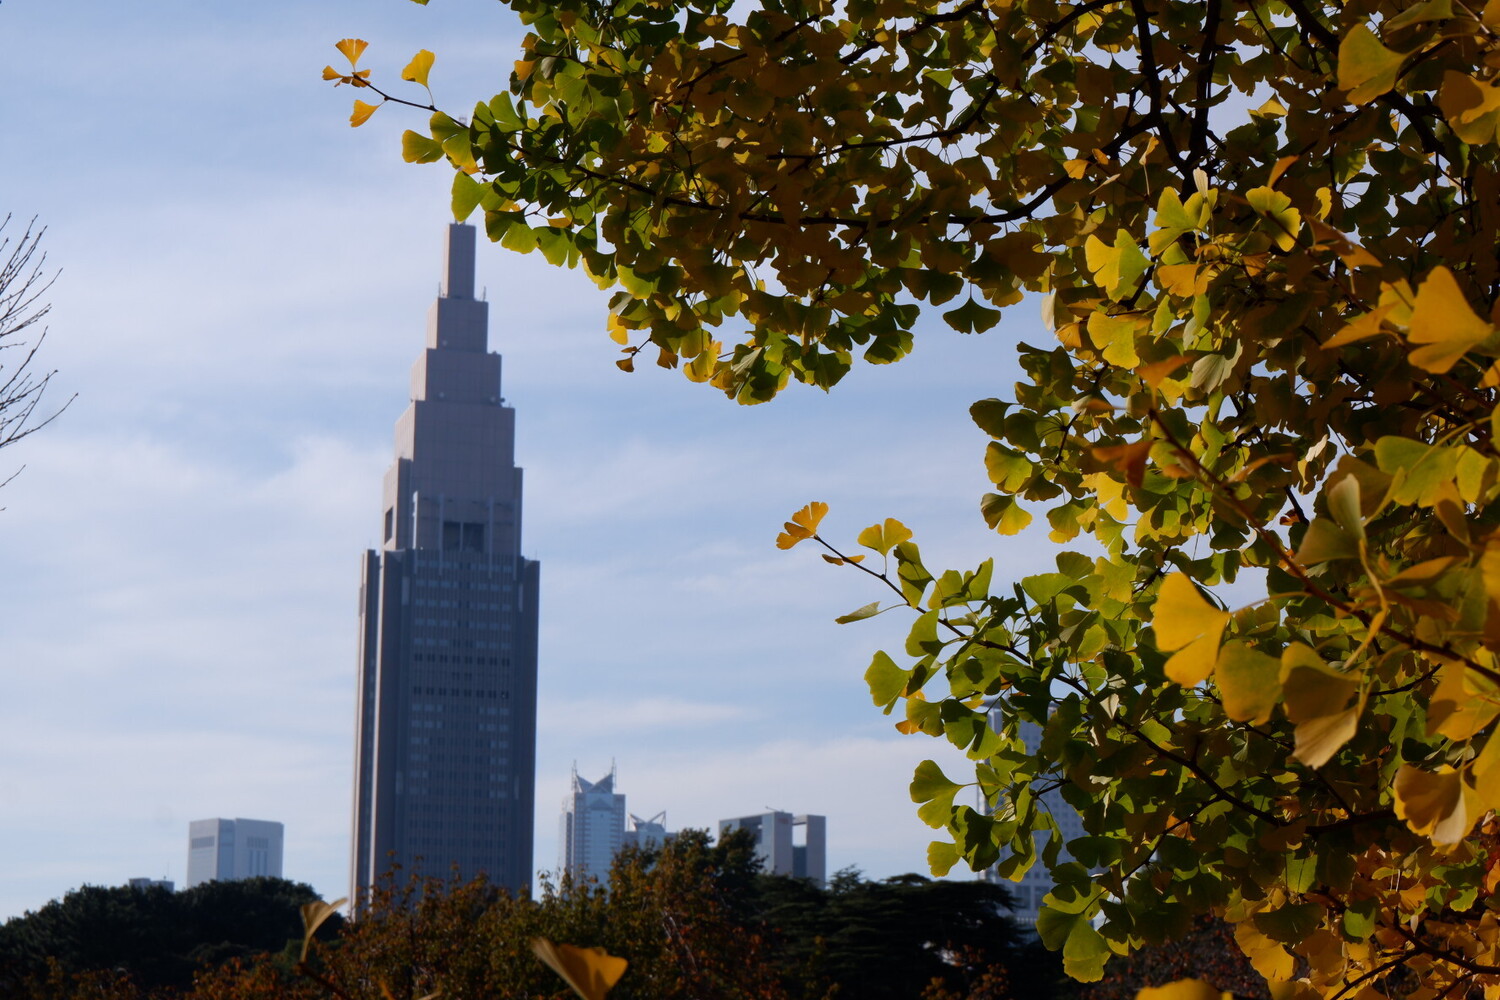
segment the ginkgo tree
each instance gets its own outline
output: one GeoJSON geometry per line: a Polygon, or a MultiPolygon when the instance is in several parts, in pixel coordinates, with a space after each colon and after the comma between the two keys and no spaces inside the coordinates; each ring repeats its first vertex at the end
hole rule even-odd
{"type": "MultiPolygon", "coordinates": [[[[840,542],[812,504],[788,523],[782,545],[811,539],[889,595],[845,620],[903,605],[914,618],[905,649],[876,656],[867,674],[874,700],[907,731],[953,741],[975,762],[972,775],[921,766],[911,787],[922,818],[945,834],[931,849],[932,868],[1048,865],[1056,882],[1038,926],[1078,978],[1096,978],[1108,957],[1179,933],[1201,913],[1222,915],[1277,997],[1500,996],[1500,660],[1500,410],[1500,244],[1500,0],[744,0],[506,0],[529,28],[506,89],[460,118],[357,67],[364,43],[340,43],[351,66],[324,75],[362,90],[352,125],[389,100],[430,110],[427,128],[405,133],[405,158],[451,165],[455,216],[481,215],[490,238],[615,287],[608,326],[628,371],[641,354],[746,403],[766,401],[794,380],[829,389],[863,360],[890,364],[910,351],[923,309],[962,332],[983,333],[1029,294],[1049,333],[1016,349],[1026,380],[972,406],[992,484],[978,514],[1004,535],[1043,519],[1058,547],[1055,571],[1008,580],[991,565],[930,571],[907,529],[893,520],[840,542]],[[1087,830],[1061,861],[1056,825],[1038,799],[1057,787],[1087,830]],[[1041,753],[1026,752],[1020,723],[1042,726],[1041,753]],[[962,805],[955,793],[977,783],[990,809],[962,805]]],[[[422,53],[402,75],[425,89],[433,59],[422,53]]]]}

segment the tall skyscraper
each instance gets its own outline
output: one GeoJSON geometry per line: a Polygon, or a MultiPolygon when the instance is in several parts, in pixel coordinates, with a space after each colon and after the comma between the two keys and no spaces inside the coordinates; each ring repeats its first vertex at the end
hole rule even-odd
{"type": "Polygon", "coordinates": [[[615,769],[597,781],[591,782],[578,776],[576,764],[573,771],[570,794],[564,802],[559,831],[560,868],[575,879],[593,877],[606,884],[612,860],[623,844],[626,814],[625,796],[615,790],[615,769]]]}
{"type": "Polygon", "coordinates": [[[764,873],[810,879],[820,885],[826,882],[826,817],[819,815],[797,815],[775,810],[760,814],[719,821],[719,837],[735,830],[746,830],[754,836],[758,854],[764,865],[764,873]]]}
{"type": "Polygon", "coordinates": [[[208,881],[240,879],[261,876],[282,878],[284,828],[281,823],[240,818],[232,819],[214,818],[190,822],[189,828],[189,849],[185,887],[190,888],[208,881]]]}
{"type": "Polygon", "coordinates": [[[457,223],[448,227],[444,279],[428,318],[425,349],[412,367],[410,403],[395,425],[395,459],[385,476],[381,519],[382,547],[365,554],[361,584],[352,887],[356,901],[394,865],[436,876],[487,874],[493,882],[518,890],[528,885],[532,871],[539,566],[521,555],[522,473],[514,461],[514,412],[501,397],[501,357],[488,351],[488,303],[475,297],[475,229],[457,223]]]}

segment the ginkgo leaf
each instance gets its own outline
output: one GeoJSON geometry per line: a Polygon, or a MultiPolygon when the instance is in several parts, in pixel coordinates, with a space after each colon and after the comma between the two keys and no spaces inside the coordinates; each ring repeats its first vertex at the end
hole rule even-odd
{"type": "Polygon", "coordinates": [[[1431,271],[1418,290],[1408,330],[1408,338],[1411,343],[1422,345],[1410,353],[1409,360],[1415,366],[1434,373],[1446,373],[1467,351],[1493,334],[1494,328],[1474,312],[1448,268],[1439,265],[1431,271]]]}
{"type": "Polygon", "coordinates": [[[1173,573],[1166,577],[1159,590],[1153,612],[1153,622],[1157,647],[1166,651],[1180,649],[1200,637],[1221,630],[1230,618],[1229,614],[1206,601],[1195,584],[1185,574],[1173,573]]]}
{"type": "Polygon", "coordinates": [[[1461,773],[1446,765],[1441,765],[1434,771],[1427,771],[1404,764],[1397,773],[1394,783],[1395,813],[1417,834],[1430,837],[1437,844],[1451,844],[1462,840],[1473,826],[1473,819],[1468,814],[1461,773]]]}
{"type": "Polygon", "coordinates": [[[341,80],[345,76],[330,65],[325,65],[322,75],[322,79],[327,80],[341,80]]]}
{"type": "Polygon", "coordinates": [[[1350,706],[1350,701],[1360,689],[1358,677],[1333,669],[1311,648],[1301,643],[1292,643],[1283,650],[1281,660],[1282,700],[1287,717],[1295,726],[1295,757],[1310,767],[1321,767],[1353,735],[1363,703],[1350,706]]]}
{"type": "Polygon", "coordinates": [[[1500,131],[1500,87],[1491,82],[1478,80],[1456,70],[1447,70],[1438,97],[1438,104],[1449,126],[1463,142],[1473,145],[1496,143],[1500,131]]]}
{"type": "Polygon", "coordinates": [[[1137,374],[1147,386],[1153,390],[1159,389],[1164,381],[1189,364],[1192,359],[1180,355],[1143,365],[1136,370],[1137,374]]]}
{"type": "MultiPolygon", "coordinates": [[[[405,130],[402,136],[402,155],[406,162],[422,163],[433,162],[443,158],[443,150],[441,144],[429,137],[411,130],[405,130]]],[[[472,205],[468,211],[472,212],[472,205]]],[[[460,174],[458,176],[468,176],[460,174]]]]}
{"type": "Polygon", "coordinates": [[[1363,705],[1357,705],[1331,715],[1311,718],[1294,727],[1294,757],[1313,769],[1322,767],[1338,750],[1354,736],[1363,705]]]}
{"type": "Polygon", "coordinates": [[[356,38],[345,38],[336,43],[336,47],[349,61],[352,67],[357,66],[358,60],[369,45],[365,40],[356,38]]]}
{"type": "Polygon", "coordinates": [[[1342,477],[1326,490],[1325,497],[1329,511],[1340,528],[1358,542],[1365,539],[1364,521],[1361,502],[1361,484],[1357,477],[1351,475],[1342,477]]]}
{"type": "Polygon", "coordinates": [[[1406,57],[1385,47],[1370,29],[1362,23],[1350,29],[1339,46],[1338,59],[1338,86],[1348,92],[1349,102],[1363,105],[1394,88],[1400,67],[1406,57]]]}
{"type": "Polygon", "coordinates": [[[364,124],[380,105],[366,103],[355,99],[350,120],[351,127],[357,127],[364,124]]]}
{"type": "Polygon", "coordinates": [[[828,504],[823,502],[810,502],[794,514],[791,520],[785,523],[783,531],[777,536],[776,544],[779,549],[788,549],[802,541],[814,537],[819,524],[828,511],[828,504]]]}
{"type": "Polygon", "coordinates": [[[1208,603],[1187,576],[1177,573],[1168,576],[1161,586],[1153,611],[1153,623],[1158,648],[1167,651],[1178,650],[1163,666],[1167,676],[1176,683],[1188,687],[1201,683],[1213,673],[1223,629],[1231,617],[1228,613],[1208,603]]]}
{"type": "Polygon", "coordinates": [[[1266,228],[1278,248],[1289,252],[1295,245],[1302,226],[1301,212],[1293,207],[1289,196],[1268,186],[1262,186],[1246,192],[1245,199],[1256,212],[1266,219],[1266,228]]]}
{"type": "Polygon", "coordinates": [[[1218,990],[1203,980],[1192,978],[1175,981],[1161,986],[1143,988],[1136,994],[1136,1000],[1228,1000],[1232,995],[1218,990]]]}
{"type": "Polygon", "coordinates": [[[1436,733],[1456,741],[1468,740],[1488,726],[1500,713],[1500,704],[1491,691],[1488,695],[1471,689],[1467,682],[1468,668],[1457,662],[1445,662],[1438,669],[1439,684],[1430,697],[1427,716],[1428,734],[1436,733]]]}
{"type": "Polygon", "coordinates": [[[421,49],[401,72],[401,79],[408,81],[415,82],[424,87],[428,87],[428,75],[436,57],[432,51],[421,49]]]}
{"type": "Polygon", "coordinates": [[[1101,463],[1113,468],[1122,474],[1129,485],[1135,488],[1141,488],[1149,455],[1154,442],[1148,439],[1113,446],[1097,446],[1091,449],[1092,456],[1101,463]]]}
{"type": "Polygon", "coordinates": [[[1236,943],[1254,968],[1267,980],[1274,983],[1290,980],[1295,973],[1295,961],[1282,945],[1256,927],[1253,920],[1243,920],[1235,926],[1234,935],[1236,943]]]}
{"type": "Polygon", "coordinates": [[[1384,332],[1383,321],[1392,308],[1388,305],[1362,314],[1350,321],[1337,333],[1324,342],[1323,348],[1330,349],[1376,336],[1384,332]]]}
{"type": "Polygon", "coordinates": [[[608,954],[604,949],[595,947],[586,948],[563,944],[555,944],[544,937],[532,938],[532,949],[539,959],[560,975],[583,1000],[603,1000],[623,974],[629,964],[625,959],[608,954]]]}
{"type": "Polygon", "coordinates": [[[1090,339],[1099,350],[1105,361],[1122,368],[1134,368],[1141,363],[1135,344],[1137,334],[1145,333],[1145,322],[1143,318],[1128,316],[1116,316],[1101,312],[1095,312],[1089,315],[1086,326],[1090,339]]]}
{"type": "Polygon", "coordinates": [[[1032,522],[1034,516],[1020,504],[1014,496],[991,493],[986,493],[981,499],[981,513],[987,525],[1004,535],[1017,534],[1032,522]]]}
{"type": "Polygon", "coordinates": [[[1337,714],[1345,708],[1359,687],[1358,679],[1330,667],[1314,650],[1302,643],[1292,643],[1283,650],[1281,661],[1281,682],[1286,713],[1289,720],[1296,723],[1337,714]]]}
{"type": "Polygon", "coordinates": [[[912,533],[901,521],[888,517],[882,524],[871,525],[860,532],[856,540],[858,544],[874,550],[886,556],[894,546],[912,538],[912,533]]]}
{"type": "Polygon", "coordinates": [[[1096,281],[1110,298],[1119,301],[1133,293],[1138,286],[1140,278],[1150,265],[1150,260],[1142,253],[1134,240],[1123,228],[1116,232],[1113,244],[1106,244],[1091,234],[1085,242],[1086,262],[1096,281]]]}
{"type": "Polygon", "coordinates": [[[1314,519],[1308,526],[1294,557],[1302,565],[1311,566],[1341,558],[1357,558],[1359,554],[1358,541],[1331,519],[1319,517],[1314,519]]]}
{"type": "Polygon", "coordinates": [[[300,914],[304,930],[304,937],[301,950],[301,959],[305,961],[317,930],[348,901],[344,897],[330,903],[320,899],[300,905],[300,914]]]}
{"type": "Polygon", "coordinates": [[[1500,731],[1491,734],[1470,768],[1470,775],[1473,780],[1472,794],[1473,812],[1477,815],[1500,808],[1500,731]]]}
{"type": "Polygon", "coordinates": [[[1269,720],[1282,692],[1280,680],[1280,660],[1238,641],[1224,643],[1220,650],[1213,672],[1215,682],[1220,692],[1225,713],[1231,720],[1261,724],[1269,720]]]}

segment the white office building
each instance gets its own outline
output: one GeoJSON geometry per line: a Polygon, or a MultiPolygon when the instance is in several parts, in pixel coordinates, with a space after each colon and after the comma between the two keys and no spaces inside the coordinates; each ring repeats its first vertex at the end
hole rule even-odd
{"type": "Polygon", "coordinates": [[[215,880],[232,880],[261,876],[282,878],[284,829],[282,823],[241,818],[231,819],[215,818],[190,822],[189,837],[190,841],[185,887],[190,889],[199,884],[215,880]]]}
{"type": "Polygon", "coordinates": [[[576,880],[591,877],[607,884],[612,859],[624,842],[626,810],[624,795],[615,791],[616,772],[613,766],[608,774],[593,783],[580,777],[575,766],[572,773],[571,793],[563,802],[559,837],[561,870],[576,880]]]}
{"type": "Polygon", "coordinates": [[[826,817],[819,815],[794,815],[787,812],[773,810],[761,814],[720,820],[719,833],[721,840],[726,833],[741,829],[749,831],[755,838],[758,855],[763,863],[764,873],[810,879],[820,885],[826,883],[826,817]]]}

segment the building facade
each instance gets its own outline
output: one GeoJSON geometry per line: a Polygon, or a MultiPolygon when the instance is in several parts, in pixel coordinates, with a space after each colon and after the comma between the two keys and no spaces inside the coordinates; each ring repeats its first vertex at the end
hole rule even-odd
{"type": "Polygon", "coordinates": [[[255,877],[282,877],[284,830],[283,823],[239,818],[232,819],[214,818],[190,822],[189,830],[189,847],[185,886],[188,890],[207,881],[241,879],[255,877]]]}
{"type": "Polygon", "coordinates": [[[650,818],[643,818],[632,814],[628,816],[623,838],[623,846],[649,850],[661,847],[674,835],[665,826],[666,814],[663,810],[650,818]]]}
{"type": "Polygon", "coordinates": [[[403,873],[470,878],[484,872],[492,881],[520,891],[532,875],[539,566],[521,555],[522,473],[514,461],[515,413],[501,397],[501,357],[488,350],[488,303],[475,297],[475,229],[457,223],[448,227],[443,283],[428,318],[425,349],[412,367],[410,403],[395,425],[395,458],[384,479],[380,549],[366,552],[361,579],[352,888],[355,901],[397,865],[403,873]]]}
{"type": "Polygon", "coordinates": [[[826,884],[826,817],[819,815],[798,815],[774,810],[760,814],[719,821],[719,837],[735,830],[746,830],[755,838],[758,857],[762,859],[765,873],[811,879],[819,885],[826,884]]]}
{"type": "Polygon", "coordinates": [[[610,773],[593,783],[580,777],[574,765],[570,794],[563,804],[559,834],[559,866],[562,872],[576,880],[592,877],[607,885],[611,861],[624,843],[626,814],[625,796],[615,790],[616,773],[613,766],[610,773]]]}

